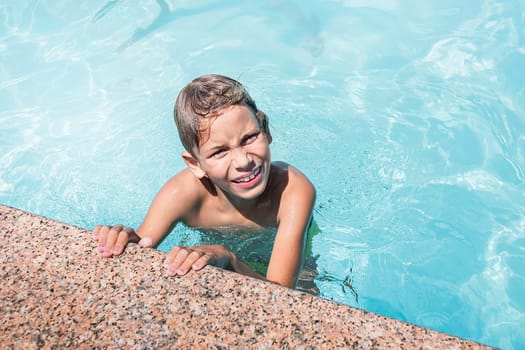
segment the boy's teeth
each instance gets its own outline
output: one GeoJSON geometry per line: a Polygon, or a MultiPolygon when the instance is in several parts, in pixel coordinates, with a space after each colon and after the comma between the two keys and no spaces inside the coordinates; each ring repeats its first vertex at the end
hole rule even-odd
{"type": "Polygon", "coordinates": [[[237,182],[248,182],[252,180],[259,174],[260,170],[260,168],[258,168],[249,176],[245,178],[239,179],[238,178],[237,182]]]}

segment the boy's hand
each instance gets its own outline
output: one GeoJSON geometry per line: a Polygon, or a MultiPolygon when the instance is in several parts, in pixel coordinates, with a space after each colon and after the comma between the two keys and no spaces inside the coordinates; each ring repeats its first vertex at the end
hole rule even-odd
{"type": "Polygon", "coordinates": [[[136,233],[133,228],[119,224],[119,225],[112,226],[100,225],[96,226],[92,233],[92,237],[98,244],[98,251],[103,257],[107,258],[120,255],[124,250],[128,243],[137,243],[143,247],[152,247],[152,242],[151,238],[145,238],[141,239],[136,233]]]}
{"type": "Polygon", "coordinates": [[[209,265],[225,268],[229,266],[234,257],[233,253],[223,245],[202,245],[204,246],[186,247],[182,247],[178,246],[174,247],[168,255],[165,262],[165,266],[169,275],[172,276],[178,275],[182,276],[186,274],[191,270],[201,270],[204,266],[209,265]]]}

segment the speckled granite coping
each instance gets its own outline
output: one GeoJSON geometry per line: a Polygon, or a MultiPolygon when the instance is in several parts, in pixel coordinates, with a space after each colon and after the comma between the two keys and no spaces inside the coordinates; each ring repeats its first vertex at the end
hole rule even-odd
{"type": "Polygon", "coordinates": [[[0,205],[0,255],[1,277],[0,308],[0,349],[70,348],[87,349],[135,348],[139,349],[180,348],[225,348],[274,349],[333,348],[485,349],[485,346],[339,304],[306,294],[211,267],[183,278],[167,278],[163,268],[163,252],[131,246],[120,258],[103,259],[98,256],[88,231],[5,206],[0,205]]]}

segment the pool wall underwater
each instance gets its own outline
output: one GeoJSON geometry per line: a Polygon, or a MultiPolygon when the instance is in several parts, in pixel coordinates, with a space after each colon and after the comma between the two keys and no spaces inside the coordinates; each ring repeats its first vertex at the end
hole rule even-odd
{"type": "Polygon", "coordinates": [[[482,349],[487,348],[483,345],[347,306],[265,282],[211,267],[183,278],[167,278],[163,272],[163,252],[130,246],[121,257],[113,259],[100,259],[86,230],[0,204],[0,259],[2,286],[0,294],[1,325],[0,347],[5,349],[54,348],[308,348],[482,349]]]}

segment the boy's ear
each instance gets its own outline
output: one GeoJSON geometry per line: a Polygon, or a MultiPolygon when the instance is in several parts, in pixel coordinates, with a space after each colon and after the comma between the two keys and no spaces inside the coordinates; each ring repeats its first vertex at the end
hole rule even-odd
{"type": "Polygon", "coordinates": [[[268,129],[268,132],[265,133],[268,143],[269,144],[271,144],[272,140],[272,137],[268,129]]]}
{"type": "Polygon", "coordinates": [[[255,113],[255,116],[257,120],[262,131],[266,136],[268,142],[270,145],[272,141],[272,137],[270,132],[268,118],[266,114],[262,111],[258,109],[255,113]]]}
{"type": "Polygon", "coordinates": [[[201,179],[206,176],[206,173],[202,170],[198,161],[198,160],[193,157],[189,152],[185,151],[183,152],[182,153],[182,157],[187,166],[197,178],[201,179]]]}

